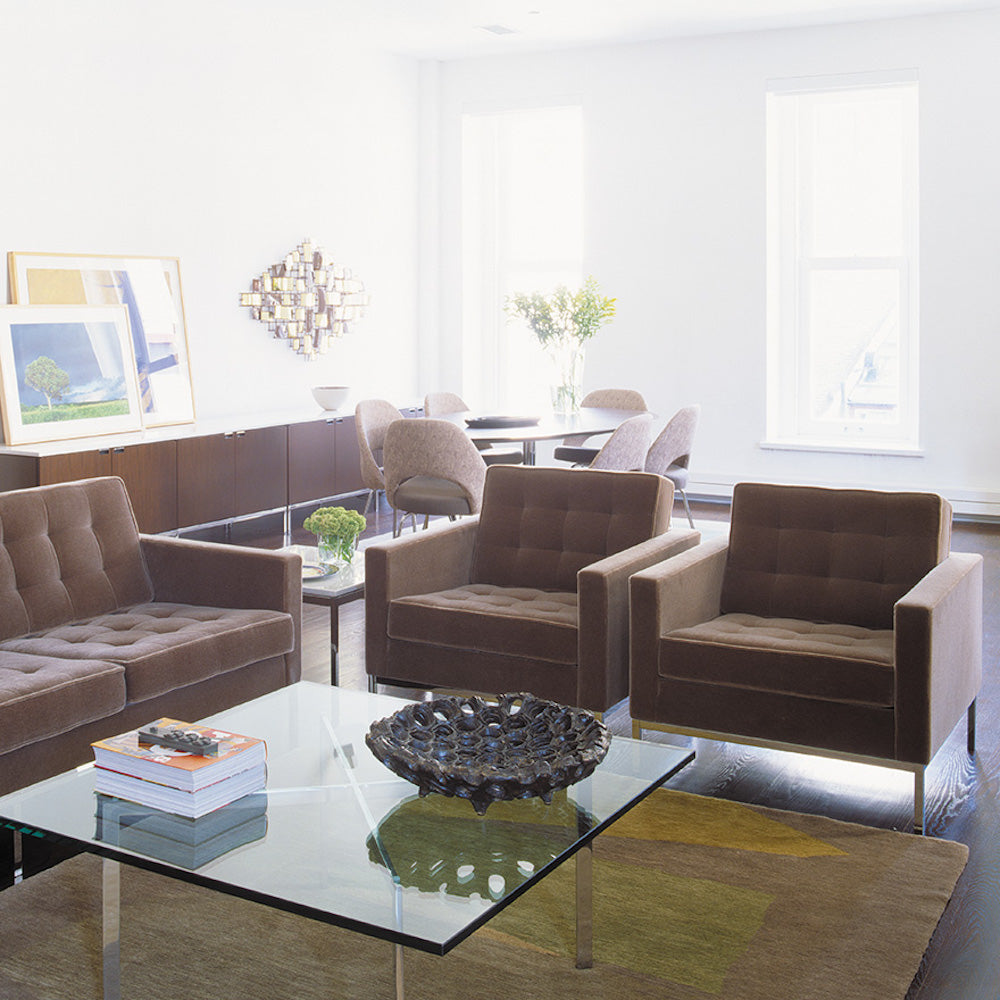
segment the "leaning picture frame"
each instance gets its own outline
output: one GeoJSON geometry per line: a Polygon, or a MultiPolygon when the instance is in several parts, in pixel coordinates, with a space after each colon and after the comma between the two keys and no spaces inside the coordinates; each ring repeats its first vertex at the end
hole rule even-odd
{"type": "Polygon", "coordinates": [[[8,252],[10,295],[13,303],[35,305],[100,305],[123,304],[127,307],[142,408],[142,423],[147,427],[186,423],[195,420],[194,398],[178,258],[171,257],[27,252],[8,252]]]}
{"type": "Polygon", "coordinates": [[[44,306],[0,305],[0,408],[6,445],[12,446],[142,430],[142,414],[126,306],[44,306]]]}

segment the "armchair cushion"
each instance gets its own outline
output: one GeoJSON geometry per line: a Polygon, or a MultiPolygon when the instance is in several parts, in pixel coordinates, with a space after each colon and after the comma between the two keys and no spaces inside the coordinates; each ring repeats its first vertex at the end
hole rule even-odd
{"type": "Polygon", "coordinates": [[[951,507],[936,494],[865,491],[741,483],[734,490],[729,554],[721,594],[721,612],[842,623],[873,629],[892,629],[894,604],[947,555],[950,545],[951,507]]]}
{"type": "Polygon", "coordinates": [[[667,531],[673,485],[658,476],[585,470],[502,467],[491,468],[486,485],[472,572],[472,582],[566,592],[577,591],[577,573],[586,566],[667,531]]]}
{"type": "Polygon", "coordinates": [[[806,621],[731,614],[691,627],[676,630],[662,637],[658,673],[663,677],[795,695],[889,707],[894,702],[893,630],[871,630],[848,625],[819,624],[806,621]]]}
{"type": "Polygon", "coordinates": [[[444,591],[401,598],[391,604],[389,614],[389,634],[392,638],[570,664],[577,663],[578,602],[576,593],[548,592],[527,588],[508,588],[485,584],[473,584],[444,591]]]}

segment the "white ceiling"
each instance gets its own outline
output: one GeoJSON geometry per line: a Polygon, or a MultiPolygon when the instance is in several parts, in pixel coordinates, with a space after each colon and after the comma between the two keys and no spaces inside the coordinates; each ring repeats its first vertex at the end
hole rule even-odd
{"type": "Polygon", "coordinates": [[[797,26],[838,23],[922,14],[1000,7],[1000,0],[332,0],[332,7],[348,34],[366,44],[416,58],[444,59],[696,35],[797,26]],[[511,31],[502,35],[485,29],[491,26],[511,31]]]}

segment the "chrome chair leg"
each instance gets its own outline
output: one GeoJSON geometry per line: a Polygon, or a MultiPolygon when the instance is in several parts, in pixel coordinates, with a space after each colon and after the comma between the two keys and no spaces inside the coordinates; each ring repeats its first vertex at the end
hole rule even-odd
{"type": "Polygon", "coordinates": [[[678,487],[678,491],[681,495],[684,507],[690,527],[694,528],[695,526],[689,506],[688,500],[685,491],[678,487]]]}

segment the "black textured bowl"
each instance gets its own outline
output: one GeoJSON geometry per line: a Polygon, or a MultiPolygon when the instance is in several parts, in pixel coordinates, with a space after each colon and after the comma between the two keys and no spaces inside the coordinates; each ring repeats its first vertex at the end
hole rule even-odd
{"type": "Polygon", "coordinates": [[[377,758],[393,772],[418,786],[421,797],[431,792],[468,799],[481,816],[492,802],[536,796],[549,803],[553,792],[589,776],[607,753],[611,741],[606,727],[589,712],[537,698],[527,693],[503,694],[495,704],[478,697],[446,697],[409,705],[388,717],[372,723],[365,742],[377,758]]]}

